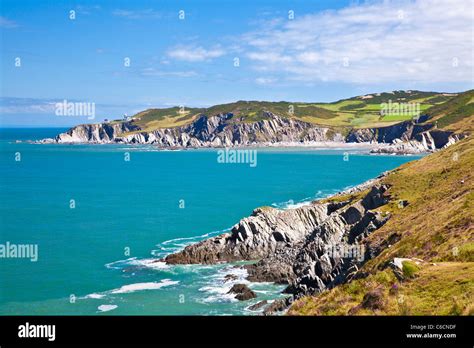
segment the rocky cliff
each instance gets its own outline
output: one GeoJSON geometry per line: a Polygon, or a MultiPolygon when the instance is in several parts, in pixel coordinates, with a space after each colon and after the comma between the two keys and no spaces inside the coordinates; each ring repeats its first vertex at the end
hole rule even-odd
{"type": "Polygon", "coordinates": [[[332,132],[330,128],[317,126],[301,121],[269,114],[268,118],[257,122],[245,123],[234,122],[232,114],[221,114],[210,117],[202,115],[191,123],[180,127],[158,129],[150,132],[143,131],[131,122],[111,124],[107,123],[99,124],[87,124],[74,127],[52,139],[46,139],[45,142],[70,143],[118,143],[141,144],[152,144],[162,147],[205,147],[244,146],[288,142],[304,142],[345,141],[341,134],[332,132]]]}
{"type": "Polygon", "coordinates": [[[390,126],[375,128],[352,129],[347,132],[294,119],[281,117],[268,112],[266,119],[254,122],[237,122],[231,113],[209,117],[205,115],[201,115],[189,124],[177,127],[157,129],[152,131],[144,131],[132,121],[125,122],[78,125],[52,139],[46,139],[41,142],[72,143],[98,143],[153,144],[160,147],[216,147],[251,146],[297,144],[306,144],[326,142],[367,143],[375,143],[389,145],[375,149],[374,152],[387,153],[416,153],[432,151],[456,142],[463,135],[455,135],[451,132],[435,129],[433,124],[418,124],[412,120],[390,126]]]}
{"type": "Polygon", "coordinates": [[[230,232],[187,247],[181,252],[167,256],[164,261],[170,264],[212,264],[225,261],[255,260],[257,262],[246,266],[249,280],[288,284],[285,292],[296,298],[310,294],[318,293],[343,281],[369,257],[360,240],[384,224],[388,218],[373,210],[389,202],[386,194],[387,187],[376,182],[369,189],[365,189],[361,198],[355,201],[344,201],[332,203],[315,202],[295,209],[281,210],[268,207],[258,208],[248,217],[243,219],[232,228],[230,232]]]}
{"type": "MultiPolygon", "coordinates": [[[[381,180],[380,185],[387,185],[388,189],[383,195],[389,202],[377,209],[390,217],[386,223],[363,237],[356,237],[365,247],[366,253],[365,262],[358,264],[346,273],[345,281],[315,296],[306,296],[293,303],[289,315],[417,315],[474,315],[474,212],[473,197],[474,139],[468,137],[447,148],[414,161],[409,162],[388,173],[381,180]]],[[[301,289],[301,281],[294,290],[301,289]]],[[[311,262],[306,265],[311,269],[311,262]]],[[[342,197],[347,199],[351,194],[342,197]]],[[[356,194],[355,199],[361,195],[356,194]]]]}

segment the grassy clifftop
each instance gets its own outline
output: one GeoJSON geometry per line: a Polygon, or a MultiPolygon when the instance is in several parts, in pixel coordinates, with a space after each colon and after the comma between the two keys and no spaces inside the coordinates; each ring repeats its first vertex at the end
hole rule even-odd
{"type": "Polygon", "coordinates": [[[474,163],[474,139],[470,137],[443,150],[418,160],[403,165],[389,174],[383,181],[389,185],[390,203],[379,208],[382,213],[391,213],[391,218],[385,225],[368,236],[364,241],[367,247],[380,252],[376,257],[368,261],[359,271],[360,278],[334,288],[315,297],[306,297],[295,302],[288,313],[294,315],[362,315],[366,314],[407,315],[435,314],[433,315],[464,314],[474,315],[474,209],[473,175],[474,163]],[[398,279],[388,263],[395,258],[420,259],[419,264],[409,269],[403,279],[398,279]],[[401,200],[407,201],[408,205],[402,208],[397,203],[401,200]]]}
{"type": "MultiPolygon", "coordinates": [[[[332,103],[311,103],[289,102],[239,101],[232,103],[217,105],[207,108],[198,108],[176,107],[161,109],[148,109],[133,116],[132,123],[138,125],[142,130],[151,131],[155,129],[176,127],[190,123],[202,114],[212,116],[222,113],[231,113],[235,115],[230,122],[242,123],[259,121],[268,117],[267,111],[282,117],[292,118],[324,126],[358,128],[381,127],[412,119],[416,110],[423,114],[430,110],[437,114],[443,112],[442,105],[452,100],[458,94],[451,94],[431,92],[411,91],[394,91],[386,93],[377,93],[340,100],[332,103]],[[390,103],[394,106],[400,106],[400,110],[394,108],[390,113],[383,112],[384,104],[390,103]]],[[[460,103],[466,103],[463,98],[460,103]]],[[[121,122],[119,119],[112,122],[121,122]]]]}
{"type": "Polygon", "coordinates": [[[474,90],[470,90],[459,95],[441,104],[435,105],[426,111],[431,117],[431,122],[436,122],[438,127],[443,129],[455,131],[468,131],[472,132],[474,128],[474,104],[474,90]]]}

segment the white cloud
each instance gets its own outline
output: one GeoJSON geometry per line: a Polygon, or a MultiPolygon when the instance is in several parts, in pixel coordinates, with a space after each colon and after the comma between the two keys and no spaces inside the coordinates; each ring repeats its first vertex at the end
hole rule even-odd
{"type": "Polygon", "coordinates": [[[5,97],[0,97],[0,114],[11,114],[32,113],[30,114],[38,113],[45,114],[50,113],[54,113],[55,108],[56,100],[48,99],[23,98],[5,97]]]}
{"type": "Polygon", "coordinates": [[[288,63],[292,61],[292,57],[283,55],[281,53],[275,52],[264,52],[261,51],[257,52],[251,52],[247,54],[247,57],[253,60],[254,60],[271,63],[288,63]]]}
{"type": "Polygon", "coordinates": [[[283,22],[275,22],[270,26],[263,26],[258,30],[243,35],[240,42],[248,42],[244,48],[247,57],[252,61],[256,70],[274,73],[280,73],[290,80],[311,82],[318,81],[340,81],[352,83],[375,83],[408,81],[427,82],[471,82],[473,78],[473,3],[469,0],[452,1],[442,0],[394,1],[376,2],[303,16],[283,22]]]}
{"type": "Polygon", "coordinates": [[[77,5],[76,8],[77,13],[81,14],[82,15],[88,15],[92,14],[92,13],[100,10],[102,8],[98,5],[94,5],[90,6],[77,5]]]}
{"type": "Polygon", "coordinates": [[[226,52],[220,48],[205,49],[205,48],[198,46],[178,46],[173,48],[167,52],[168,57],[183,61],[194,62],[206,61],[223,56],[226,52]]]}
{"type": "Polygon", "coordinates": [[[14,21],[7,19],[6,17],[0,16],[0,27],[3,28],[10,29],[18,27],[18,24],[14,21]]]}
{"type": "Polygon", "coordinates": [[[260,85],[269,85],[275,83],[277,80],[275,78],[259,77],[255,79],[255,82],[260,85]]]}
{"type": "Polygon", "coordinates": [[[129,19],[157,19],[162,18],[162,14],[159,12],[152,9],[138,10],[129,10],[117,9],[112,12],[113,15],[129,19]]]}
{"type": "Polygon", "coordinates": [[[169,77],[191,77],[198,76],[196,72],[191,70],[189,71],[165,71],[157,70],[153,68],[146,68],[142,70],[141,69],[140,75],[145,76],[169,77]]]}

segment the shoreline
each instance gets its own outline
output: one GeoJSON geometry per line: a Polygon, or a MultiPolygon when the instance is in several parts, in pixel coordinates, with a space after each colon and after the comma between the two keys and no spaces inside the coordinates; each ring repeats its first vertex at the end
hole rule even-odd
{"type": "Polygon", "coordinates": [[[129,146],[137,148],[152,148],[157,151],[177,151],[200,150],[218,150],[222,149],[245,150],[249,150],[253,149],[267,151],[280,150],[293,151],[291,150],[320,151],[330,150],[339,151],[353,151],[364,152],[371,155],[395,155],[406,156],[419,155],[421,156],[433,153],[433,151],[420,151],[400,150],[395,144],[366,142],[307,142],[303,143],[299,142],[282,142],[241,145],[225,146],[169,146],[165,147],[152,144],[134,143],[106,142],[63,142],[63,143],[40,140],[17,140],[10,143],[24,143],[38,145],[67,145],[71,146],[78,145],[90,145],[129,146]]]}

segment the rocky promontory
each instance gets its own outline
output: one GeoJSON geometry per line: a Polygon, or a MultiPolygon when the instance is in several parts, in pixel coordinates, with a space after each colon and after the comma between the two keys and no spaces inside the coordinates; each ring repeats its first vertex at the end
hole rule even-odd
{"type": "Polygon", "coordinates": [[[274,282],[287,285],[284,292],[290,294],[293,299],[305,295],[318,293],[343,281],[370,256],[362,242],[363,238],[381,226],[389,219],[389,215],[385,216],[375,210],[388,202],[387,187],[376,180],[351,191],[359,190],[360,198],[356,200],[342,200],[338,202],[323,202],[317,201],[307,205],[292,209],[282,210],[268,207],[256,208],[250,216],[243,219],[233,227],[230,232],[188,246],[180,252],[167,256],[164,261],[169,264],[215,264],[220,262],[255,261],[242,267],[247,268],[248,280],[255,282],[274,282]]]}
{"type": "Polygon", "coordinates": [[[76,126],[53,138],[40,140],[40,143],[53,143],[76,144],[80,143],[103,144],[119,143],[132,144],[148,144],[163,148],[199,148],[279,146],[309,146],[322,143],[353,144],[371,144],[373,148],[372,153],[394,153],[413,154],[434,151],[449,145],[459,140],[463,136],[447,131],[434,129],[434,124],[419,124],[413,120],[378,128],[356,128],[348,130],[336,129],[311,123],[296,119],[283,117],[267,111],[265,119],[253,122],[237,122],[232,113],[227,113],[210,116],[202,114],[189,124],[170,128],[161,128],[150,131],[143,130],[133,121],[110,123],[87,124],[76,126]]]}

